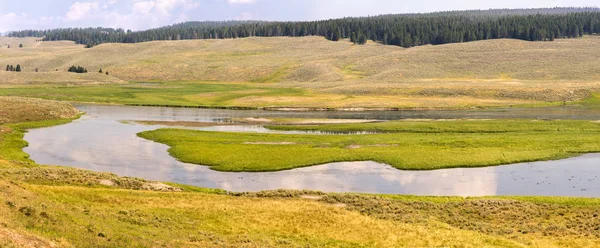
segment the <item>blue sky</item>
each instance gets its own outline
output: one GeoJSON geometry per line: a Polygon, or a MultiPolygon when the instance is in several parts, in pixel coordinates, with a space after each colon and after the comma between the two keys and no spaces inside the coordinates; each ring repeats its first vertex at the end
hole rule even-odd
{"type": "Polygon", "coordinates": [[[0,32],[25,29],[44,29],[60,27],[87,27],[91,26],[118,27],[135,30],[153,28],[180,22],[195,20],[230,20],[234,19],[255,20],[310,20],[334,18],[348,16],[362,16],[395,13],[431,12],[449,10],[504,8],[524,8],[570,6],[588,7],[600,5],[597,0],[498,0],[494,1],[482,0],[322,0],[19,0],[0,0],[0,32]]]}

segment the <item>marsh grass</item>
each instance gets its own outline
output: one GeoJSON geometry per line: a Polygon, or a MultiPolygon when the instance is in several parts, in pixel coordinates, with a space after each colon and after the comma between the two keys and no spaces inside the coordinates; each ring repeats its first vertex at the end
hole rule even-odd
{"type": "Polygon", "coordinates": [[[162,129],[139,133],[140,137],[168,145],[170,154],[181,161],[210,166],[213,170],[226,171],[246,171],[251,172],[284,170],[333,162],[356,161],[374,161],[387,164],[399,169],[410,170],[426,170],[462,167],[479,167],[565,158],[585,153],[600,152],[600,123],[585,121],[530,121],[526,120],[500,121],[455,121],[412,122],[408,121],[360,124],[346,124],[311,126],[282,126],[277,129],[293,130],[329,131],[333,132],[362,131],[385,132],[381,134],[355,135],[303,135],[228,133],[170,129],[162,129]]]}
{"type": "Polygon", "coordinates": [[[355,132],[360,131],[390,133],[498,133],[511,133],[530,132],[543,133],[541,132],[574,133],[595,133],[600,132],[600,123],[592,121],[552,120],[508,120],[446,119],[416,120],[405,120],[370,123],[336,123],[324,125],[277,125],[277,124],[266,126],[266,128],[274,130],[291,131],[311,131],[334,132],[355,132]]]}

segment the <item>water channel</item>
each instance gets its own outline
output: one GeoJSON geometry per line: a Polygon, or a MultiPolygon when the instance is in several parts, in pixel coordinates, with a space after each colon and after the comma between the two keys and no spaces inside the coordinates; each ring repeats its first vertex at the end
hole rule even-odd
{"type": "MultiPolygon", "coordinates": [[[[225,122],[233,118],[255,117],[260,118],[326,118],[394,120],[401,119],[433,119],[474,118],[486,119],[509,118],[554,119],[577,119],[600,120],[600,110],[563,108],[531,109],[509,109],[442,111],[343,112],[292,112],[144,107],[93,105],[75,105],[87,114],[67,125],[32,130],[24,137],[30,144],[25,150],[36,163],[67,166],[96,171],[111,172],[121,175],[234,191],[253,191],[279,189],[308,189],[329,192],[348,192],[448,196],[489,196],[493,195],[552,196],[571,196],[600,197],[600,154],[590,154],[564,160],[528,163],[483,168],[449,169],[430,171],[401,171],[384,164],[366,161],[328,164],[279,172],[257,173],[235,173],[214,171],[204,166],[179,162],[168,154],[168,146],[136,137],[139,132],[156,129],[161,127],[122,122],[127,120],[225,122]]],[[[203,130],[237,132],[271,132],[260,126],[221,126],[198,128],[203,130]]]]}

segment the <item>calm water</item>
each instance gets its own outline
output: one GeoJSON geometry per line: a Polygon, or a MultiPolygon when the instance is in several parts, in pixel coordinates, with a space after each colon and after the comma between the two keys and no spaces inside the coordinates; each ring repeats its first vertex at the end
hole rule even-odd
{"type": "MultiPolygon", "coordinates": [[[[310,189],[331,192],[350,192],[461,196],[512,195],[577,196],[600,197],[600,187],[598,176],[600,172],[600,154],[592,154],[566,160],[519,164],[487,168],[453,169],[430,171],[400,171],[387,165],[369,162],[335,163],[286,171],[266,173],[232,173],[211,171],[208,167],[178,162],[167,153],[168,146],[137,138],[136,133],[159,128],[155,126],[123,124],[121,120],[201,121],[205,122],[220,121],[225,122],[230,118],[259,117],[339,118],[378,119],[431,118],[532,118],[555,119],[581,119],[600,120],[600,112],[593,110],[570,110],[566,108],[553,108],[542,111],[536,110],[442,111],[369,112],[304,112],[300,113],[279,112],[136,107],[90,105],[78,105],[77,107],[88,114],[70,124],[30,131],[24,138],[31,144],[25,150],[38,163],[70,166],[97,171],[112,172],[122,176],[128,176],[236,191],[253,191],[275,189],[310,189]]],[[[242,127],[236,126],[215,127],[210,130],[262,132],[267,131],[259,126],[242,127]]]]}

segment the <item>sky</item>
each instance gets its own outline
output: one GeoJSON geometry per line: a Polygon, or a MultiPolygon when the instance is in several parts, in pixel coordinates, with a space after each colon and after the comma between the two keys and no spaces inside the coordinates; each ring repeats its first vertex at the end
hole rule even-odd
{"type": "Polygon", "coordinates": [[[400,13],[417,13],[453,10],[502,8],[574,7],[597,7],[600,3],[596,0],[436,0],[274,0],[0,0],[0,32],[28,29],[42,29],[72,27],[108,27],[140,30],[158,27],[187,21],[220,20],[247,20],[292,21],[315,20],[354,16],[363,16],[400,13]]]}

